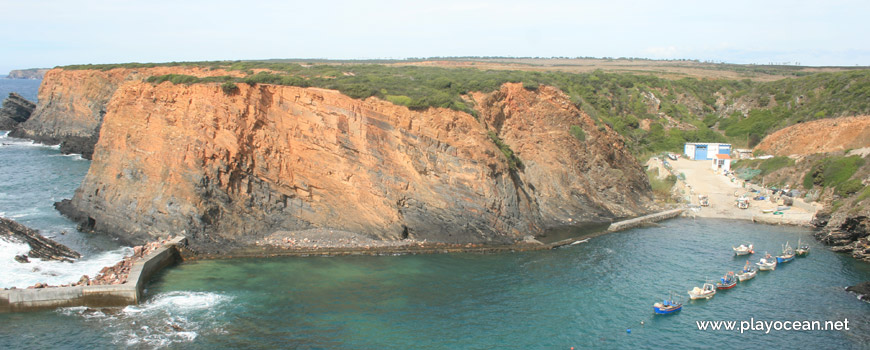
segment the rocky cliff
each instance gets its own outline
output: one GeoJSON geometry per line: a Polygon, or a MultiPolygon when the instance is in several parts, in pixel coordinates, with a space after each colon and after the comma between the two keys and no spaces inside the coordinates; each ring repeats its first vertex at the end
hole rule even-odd
{"type": "Polygon", "coordinates": [[[839,118],[823,119],[797,124],[780,129],[766,136],[755,148],[767,154],[787,156],[794,155],[803,155],[844,151],[866,147],[870,146],[870,116],[853,116],[839,118]]]}
{"type": "MultiPolygon", "coordinates": [[[[199,249],[215,249],[226,244],[241,247],[278,230],[326,228],[356,232],[383,239],[417,238],[440,242],[510,243],[527,234],[538,234],[551,226],[640,214],[648,211],[649,187],[643,170],[624,148],[620,137],[606,126],[598,127],[557,89],[543,87],[534,92],[510,83],[494,93],[474,95],[480,117],[443,108],[414,111],[376,99],[356,100],[330,90],[268,85],[241,85],[230,95],[214,84],[175,85],[168,83],[157,85],[132,81],[125,83],[110,96],[90,171],[72,200],[61,205],[62,210],[96,231],[110,232],[135,244],[159,235],[186,234],[199,249]],[[522,163],[512,167],[505,154],[512,151],[522,163]]],[[[87,116],[94,116],[95,108],[85,108],[87,116]]]]}
{"type": "Polygon", "coordinates": [[[0,130],[10,130],[19,124],[27,120],[31,115],[35,108],[35,104],[32,102],[27,100],[16,93],[13,92],[4,100],[0,109],[0,130]]]}
{"type": "Polygon", "coordinates": [[[34,68],[30,69],[11,70],[7,76],[8,79],[42,79],[45,74],[50,69],[46,68],[34,68]]]}
{"type": "Polygon", "coordinates": [[[28,121],[19,125],[11,132],[10,136],[33,139],[46,144],[60,144],[63,153],[80,153],[84,157],[90,159],[98,136],[103,117],[106,112],[106,106],[117,88],[126,81],[138,81],[153,75],[160,75],[173,73],[201,76],[227,75],[226,71],[192,67],[156,67],[135,69],[121,68],[106,70],[81,70],[56,68],[47,72],[40,87],[37,107],[28,121]]]}

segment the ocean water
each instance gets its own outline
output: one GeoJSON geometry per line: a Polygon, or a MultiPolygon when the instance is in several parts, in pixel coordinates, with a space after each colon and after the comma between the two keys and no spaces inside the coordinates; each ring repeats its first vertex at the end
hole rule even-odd
{"type": "Polygon", "coordinates": [[[42,80],[16,79],[10,79],[0,78],[0,101],[8,97],[9,93],[14,92],[33,102],[37,101],[38,88],[42,80]]]}
{"type": "MultiPolygon", "coordinates": [[[[0,287],[27,287],[39,282],[57,285],[78,281],[83,274],[94,276],[102,267],[113,264],[132,251],[127,247],[123,247],[106,236],[79,233],[75,224],[58,213],[53,206],[54,202],[70,198],[83,179],[88,169],[90,162],[79,155],[62,155],[58,146],[47,146],[27,140],[7,137],[8,131],[0,131],[0,216],[15,220],[83,254],[83,258],[72,264],[62,262],[34,259],[28,264],[17,263],[12,260],[15,255],[24,254],[30,249],[27,245],[0,241],[0,262],[3,268],[0,278],[0,287]]],[[[0,94],[5,98],[9,92],[16,92],[35,101],[39,81],[33,80],[0,79],[0,94]]]]}
{"type": "MultiPolygon", "coordinates": [[[[583,244],[545,251],[489,254],[315,257],[189,261],[164,270],[149,283],[143,304],[121,308],[64,308],[37,312],[0,314],[0,349],[37,348],[221,349],[228,348],[371,349],[557,349],[610,348],[661,349],[735,348],[748,349],[863,349],[870,345],[870,306],[842,288],[870,279],[870,265],[830,251],[813,240],[809,228],[758,225],[743,221],[679,218],[655,225],[597,237],[583,244]],[[712,300],[688,301],[686,291],[741,267],[747,258],[734,256],[730,247],[747,241],[755,244],[758,253],[749,257],[755,263],[766,250],[776,254],[785,241],[794,245],[799,239],[811,245],[812,253],[718,294],[712,300]],[[755,331],[698,330],[698,321],[849,321],[850,330],[812,331],[755,331]],[[653,315],[652,305],[673,290],[684,298],[683,311],[669,316],[653,315]]],[[[0,136],[0,155],[0,211],[85,253],[88,261],[127,251],[104,237],[75,232],[74,225],[57,214],[51,206],[54,201],[70,197],[87,170],[87,160],[60,155],[57,149],[0,136]]],[[[21,271],[20,279],[32,278],[1,254],[0,280],[21,271]]],[[[57,266],[53,274],[63,275],[79,262],[57,266]]],[[[42,265],[31,265],[39,268],[34,278],[46,278],[42,265]]],[[[0,245],[0,252],[12,248],[0,245]]]]}

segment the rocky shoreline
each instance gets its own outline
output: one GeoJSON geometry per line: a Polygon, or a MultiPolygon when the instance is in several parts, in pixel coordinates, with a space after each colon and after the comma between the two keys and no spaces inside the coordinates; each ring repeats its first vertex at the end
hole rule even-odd
{"type": "Polygon", "coordinates": [[[15,260],[21,263],[25,263],[29,262],[29,258],[36,258],[46,260],[54,260],[70,262],[81,257],[79,253],[61,244],[43,236],[36,231],[9,219],[0,217],[0,238],[15,242],[28,244],[31,249],[26,255],[15,256],[15,260]]]}
{"type": "MultiPolygon", "coordinates": [[[[51,285],[44,283],[37,283],[25,289],[34,289],[58,287],[92,286],[99,285],[118,285],[127,283],[131,268],[134,264],[173,239],[173,236],[166,239],[155,241],[139,246],[133,247],[133,255],[125,257],[120,261],[114,265],[104,267],[96,276],[92,278],[87,275],[83,275],[77,282],[67,284],[55,285],[51,285]]],[[[9,290],[13,290],[17,287],[3,288],[9,290]]]]}

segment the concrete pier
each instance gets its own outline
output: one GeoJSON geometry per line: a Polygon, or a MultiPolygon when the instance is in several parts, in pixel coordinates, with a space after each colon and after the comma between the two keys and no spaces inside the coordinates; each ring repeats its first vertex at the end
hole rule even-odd
{"type": "Polygon", "coordinates": [[[134,264],[131,269],[126,283],[115,285],[105,285],[62,287],[54,287],[34,289],[16,289],[0,290],[0,312],[14,312],[76,306],[103,307],[122,306],[137,304],[142,300],[143,289],[153,274],[178,260],[180,256],[178,246],[186,244],[186,239],[181,236],[168,242],[134,264]]]}
{"type": "Polygon", "coordinates": [[[684,209],[678,208],[679,209],[674,209],[656,213],[635,218],[612,223],[607,230],[609,232],[614,232],[636,227],[643,225],[643,224],[661,221],[667,219],[673,218],[682,214],[684,209]]]}

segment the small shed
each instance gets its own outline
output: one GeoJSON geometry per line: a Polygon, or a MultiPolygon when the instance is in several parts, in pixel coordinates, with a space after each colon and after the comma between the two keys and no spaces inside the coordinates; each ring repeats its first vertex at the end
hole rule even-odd
{"type": "Polygon", "coordinates": [[[719,143],[686,143],[684,147],[684,153],[687,158],[695,160],[708,160],[715,159],[717,154],[725,154],[730,156],[731,152],[731,144],[719,143]]]}
{"type": "Polygon", "coordinates": [[[721,170],[726,171],[730,171],[731,159],[730,155],[724,154],[716,154],[716,157],[712,161],[712,169],[715,171],[721,170]]]}

